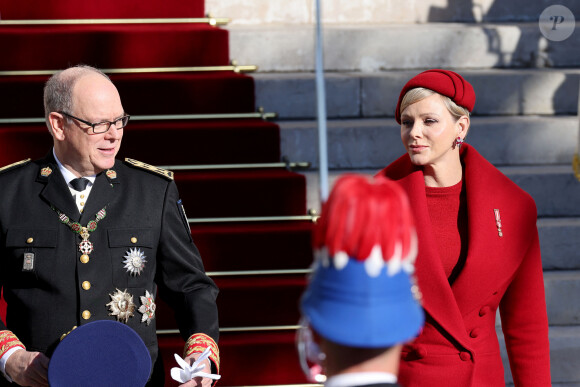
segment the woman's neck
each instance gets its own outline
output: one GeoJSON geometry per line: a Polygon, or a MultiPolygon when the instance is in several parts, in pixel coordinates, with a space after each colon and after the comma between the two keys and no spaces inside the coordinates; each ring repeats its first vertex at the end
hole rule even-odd
{"type": "Polygon", "coordinates": [[[446,163],[443,165],[425,165],[423,168],[425,186],[430,187],[447,187],[455,185],[462,180],[463,170],[459,157],[450,163],[446,163]]]}

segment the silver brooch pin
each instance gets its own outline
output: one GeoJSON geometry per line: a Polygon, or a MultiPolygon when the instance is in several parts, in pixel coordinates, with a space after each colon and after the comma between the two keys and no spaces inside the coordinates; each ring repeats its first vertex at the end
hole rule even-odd
{"type": "Polygon", "coordinates": [[[135,276],[140,275],[143,270],[145,266],[146,261],[144,253],[139,249],[133,248],[128,250],[124,258],[127,258],[123,262],[128,273],[135,276]]]}
{"type": "Polygon", "coordinates": [[[133,300],[133,296],[126,291],[121,291],[118,288],[114,294],[109,294],[112,300],[112,301],[107,304],[111,312],[109,315],[116,316],[117,320],[121,322],[127,323],[129,318],[133,316],[135,307],[133,300]]]}
{"type": "Polygon", "coordinates": [[[154,317],[156,308],[156,305],[153,298],[150,293],[146,290],[145,296],[139,296],[142,304],[139,308],[138,311],[143,314],[141,322],[146,322],[148,326],[154,317]]]}
{"type": "Polygon", "coordinates": [[[495,219],[499,237],[503,237],[502,226],[501,220],[500,213],[499,209],[494,209],[495,219]]]}

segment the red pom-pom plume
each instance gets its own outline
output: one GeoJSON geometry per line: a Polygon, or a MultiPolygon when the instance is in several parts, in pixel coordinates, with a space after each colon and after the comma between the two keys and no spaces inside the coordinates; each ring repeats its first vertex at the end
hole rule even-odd
{"type": "Polygon", "coordinates": [[[329,257],[333,257],[338,253],[345,253],[349,257],[363,262],[370,256],[373,248],[379,246],[383,259],[387,264],[392,258],[401,259],[403,265],[407,262],[413,264],[416,254],[417,245],[414,221],[406,194],[397,184],[385,177],[379,176],[373,179],[358,175],[345,175],[336,182],[327,202],[323,206],[322,212],[314,231],[313,245],[315,249],[327,248],[329,257]]]}

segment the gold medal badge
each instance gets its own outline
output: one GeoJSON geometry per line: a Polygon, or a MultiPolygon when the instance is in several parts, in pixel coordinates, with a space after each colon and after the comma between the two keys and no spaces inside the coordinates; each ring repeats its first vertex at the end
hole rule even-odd
{"type": "Polygon", "coordinates": [[[133,316],[134,314],[135,305],[133,301],[133,296],[126,291],[121,291],[117,288],[115,294],[109,294],[112,300],[112,301],[107,304],[111,312],[109,315],[116,316],[117,320],[121,322],[127,323],[129,318],[133,316]]]}

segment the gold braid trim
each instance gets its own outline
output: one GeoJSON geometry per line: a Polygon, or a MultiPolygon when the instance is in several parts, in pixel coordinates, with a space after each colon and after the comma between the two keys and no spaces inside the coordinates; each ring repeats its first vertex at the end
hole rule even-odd
{"type": "Polygon", "coordinates": [[[574,155],[572,164],[574,173],[576,178],[580,181],[580,158],[579,153],[575,153],[574,155]]]}
{"type": "Polygon", "coordinates": [[[184,358],[194,353],[202,353],[205,349],[209,347],[211,351],[209,358],[216,366],[217,374],[219,374],[220,360],[219,349],[215,341],[209,336],[205,334],[199,333],[190,336],[185,345],[184,350],[184,358]]]}
{"type": "Polygon", "coordinates": [[[4,331],[0,331],[0,358],[9,350],[16,347],[20,347],[25,350],[25,347],[19,340],[12,332],[7,330],[2,330],[4,331]]]}

